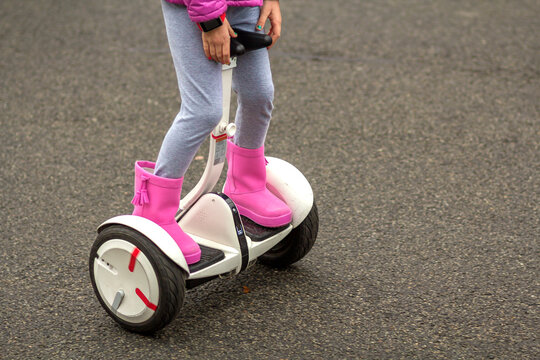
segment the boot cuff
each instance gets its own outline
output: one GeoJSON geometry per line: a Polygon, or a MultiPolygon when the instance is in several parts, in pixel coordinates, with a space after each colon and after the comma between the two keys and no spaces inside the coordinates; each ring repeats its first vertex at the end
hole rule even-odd
{"type": "Polygon", "coordinates": [[[228,140],[228,145],[227,143],[228,151],[229,151],[242,157],[247,157],[251,158],[260,157],[264,156],[264,145],[256,149],[253,149],[243,148],[235,144],[230,140],[228,140]]]}
{"type": "Polygon", "coordinates": [[[154,171],[156,163],[148,161],[135,161],[135,177],[146,176],[151,184],[164,188],[178,188],[182,186],[183,178],[172,179],[168,178],[160,177],[153,174],[153,169],[154,171]],[[152,169],[151,173],[148,169],[152,169]]]}

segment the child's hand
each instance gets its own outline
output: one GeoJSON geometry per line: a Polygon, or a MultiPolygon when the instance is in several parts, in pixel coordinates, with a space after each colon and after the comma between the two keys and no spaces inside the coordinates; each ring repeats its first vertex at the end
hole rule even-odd
{"type": "Polygon", "coordinates": [[[230,37],[238,37],[225,17],[223,25],[207,32],[202,32],[202,39],[205,55],[210,59],[223,64],[230,64],[230,37]]]}
{"type": "Polygon", "coordinates": [[[269,19],[271,25],[270,29],[268,33],[272,38],[273,42],[268,48],[269,49],[274,45],[280,36],[281,32],[281,27],[282,19],[278,0],[264,0],[259,19],[256,26],[256,31],[260,31],[263,29],[267,19],[269,19]]]}

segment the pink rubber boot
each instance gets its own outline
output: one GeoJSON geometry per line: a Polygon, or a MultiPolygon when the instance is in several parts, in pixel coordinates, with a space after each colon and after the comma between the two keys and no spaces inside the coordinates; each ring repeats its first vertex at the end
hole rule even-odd
{"type": "Polygon", "coordinates": [[[224,189],[224,193],[232,199],[236,205],[240,214],[265,227],[278,227],[289,224],[292,219],[292,214],[289,207],[266,188],[266,161],[264,155],[264,146],[257,149],[248,149],[237,146],[232,142],[228,140],[227,151],[228,171],[224,189]]]}
{"type": "Polygon", "coordinates": [[[183,231],[175,220],[175,216],[179,206],[181,190],[183,178],[173,179],[159,177],[149,172],[143,168],[155,169],[155,163],[147,161],[139,161],[135,163],[135,195],[131,203],[135,206],[133,214],[150,220],[162,227],[175,241],[180,248],[186,260],[187,264],[192,264],[198,262],[201,256],[201,251],[197,243],[188,235],[183,231]]]}

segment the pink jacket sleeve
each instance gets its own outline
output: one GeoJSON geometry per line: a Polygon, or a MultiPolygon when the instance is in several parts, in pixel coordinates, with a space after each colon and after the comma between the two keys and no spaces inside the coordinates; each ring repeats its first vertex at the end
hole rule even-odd
{"type": "Polygon", "coordinates": [[[217,18],[227,11],[227,6],[226,0],[185,0],[183,1],[187,8],[188,13],[190,17],[193,22],[202,22],[217,18]]]}

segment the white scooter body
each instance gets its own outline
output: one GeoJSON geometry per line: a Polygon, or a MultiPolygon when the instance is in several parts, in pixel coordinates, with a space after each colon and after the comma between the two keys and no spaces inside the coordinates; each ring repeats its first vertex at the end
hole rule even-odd
{"type": "Polygon", "coordinates": [[[181,251],[170,235],[158,225],[142,217],[131,215],[123,215],[112,218],[99,225],[98,232],[113,224],[122,225],[129,227],[143,234],[149,239],[168,257],[188,274],[188,280],[214,277],[220,275],[238,273],[288,235],[290,231],[304,220],[313,206],[313,193],[309,184],[300,171],[290,164],[280,159],[268,157],[267,174],[268,188],[291,208],[293,217],[292,223],[270,237],[262,241],[253,241],[245,231],[234,204],[218,194],[210,193],[201,196],[197,202],[181,215],[179,223],[182,229],[188,234],[200,245],[222,251],[225,257],[218,262],[198,270],[191,271],[181,251]],[[242,242],[246,243],[242,250],[242,242]]]}
{"type": "MultiPolygon", "coordinates": [[[[194,189],[182,199],[177,219],[181,228],[201,246],[202,252],[201,262],[188,266],[180,249],[170,235],[158,225],[142,217],[131,215],[124,215],[111,218],[100,225],[98,229],[99,233],[110,225],[121,225],[133,229],[147,237],[169,258],[188,274],[187,283],[198,284],[201,279],[212,279],[217,276],[234,275],[244,270],[260,256],[272,248],[283,239],[306,218],[313,206],[313,193],[310,185],[301,172],[292,165],[281,159],[267,157],[267,188],[289,206],[292,212],[292,224],[266,232],[263,238],[252,238],[246,230],[234,204],[225,194],[211,193],[217,182],[223,168],[226,151],[227,136],[234,136],[235,124],[229,124],[229,109],[232,80],[232,69],[237,65],[234,58],[230,66],[223,66],[223,116],[221,121],[212,133],[206,169],[201,179],[194,189]]],[[[102,269],[96,264],[93,270],[98,278],[102,269]]]]}

